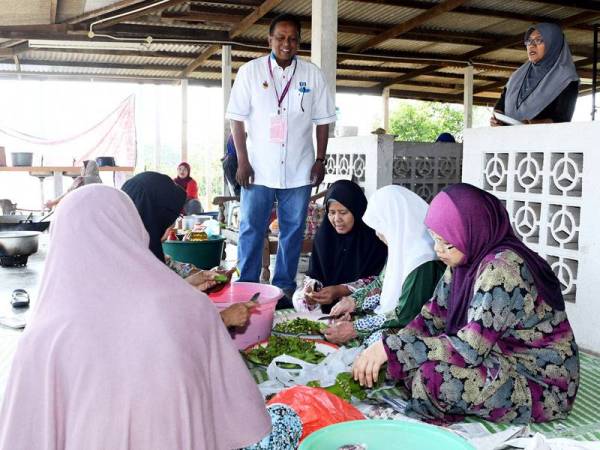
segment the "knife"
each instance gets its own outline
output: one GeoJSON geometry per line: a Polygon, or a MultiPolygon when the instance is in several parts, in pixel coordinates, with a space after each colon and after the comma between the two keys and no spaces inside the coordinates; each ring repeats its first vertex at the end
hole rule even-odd
{"type": "MultiPolygon", "coordinates": [[[[333,320],[338,319],[345,315],[347,313],[341,313],[343,314],[332,315],[328,315],[320,317],[316,320],[333,320]]],[[[358,314],[355,312],[350,312],[350,317],[354,317],[358,314]]]]}
{"type": "Polygon", "coordinates": [[[257,293],[253,294],[251,298],[246,302],[245,301],[246,306],[251,307],[252,307],[259,303],[257,301],[260,296],[260,292],[255,292],[257,293]],[[252,305],[253,304],[255,305],[252,305]]]}

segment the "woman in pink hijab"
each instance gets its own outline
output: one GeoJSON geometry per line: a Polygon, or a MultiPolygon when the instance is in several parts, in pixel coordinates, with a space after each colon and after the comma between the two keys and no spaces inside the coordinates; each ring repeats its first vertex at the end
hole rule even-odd
{"type": "Polygon", "coordinates": [[[258,390],[210,300],[184,281],[154,256],[148,248],[148,235],[133,203],[126,194],[108,186],[92,185],[71,192],[57,211],[51,231],[51,241],[38,301],[30,324],[22,335],[13,363],[0,417],[0,449],[7,450],[165,450],[229,450],[251,445],[270,433],[271,421],[258,390]]]}

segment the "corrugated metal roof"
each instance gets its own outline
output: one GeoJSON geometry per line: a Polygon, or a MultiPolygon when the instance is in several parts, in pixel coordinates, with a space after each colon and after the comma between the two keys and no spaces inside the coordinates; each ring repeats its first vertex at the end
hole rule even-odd
{"type": "MultiPolygon", "coordinates": [[[[526,58],[525,51],[517,42],[535,16],[551,21],[558,21],[583,13],[582,9],[559,5],[543,4],[536,0],[471,0],[461,7],[428,20],[406,34],[386,40],[372,48],[363,49],[361,54],[340,56],[338,63],[338,85],[360,89],[381,88],[380,80],[390,80],[437,62],[442,65],[435,72],[415,77],[398,86],[398,90],[455,95],[463,83],[464,55],[479,48],[476,43],[495,42],[505,36],[516,36],[515,47],[495,50],[475,58],[476,74],[505,80],[526,58]],[[473,9],[483,11],[474,15],[473,9]]],[[[198,41],[207,37],[224,36],[236,21],[226,22],[227,11],[249,14],[254,8],[231,0],[230,2],[188,1],[121,23],[120,28],[101,30],[118,37],[124,28],[131,27],[127,37],[137,32],[141,38],[154,34],[172,34],[178,41],[170,42],[156,40],[143,51],[88,49],[75,50],[63,49],[26,49],[0,28],[0,73],[16,72],[13,53],[20,59],[22,72],[51,74],[154,78],[172,79],[213,43],[198,41]],[[182,14],[203,8],[221,15],[214,23],[161,18],[162,12],[182,14]],[[185,41],[180,37],[189,35],[185,41]]],[[[395,0],[386,5],[384,0],[365,1],[351,0],[338,0],[338,15],[343,24],[353,28],[337,34],[338,48],[348,49],[367,42],[376,35],[376,30],[385,30],[418,16],[442,0],[423,0],[408,7],[395,0]],[[369,28],[366,33],[359,33],[361,23],[369,28]]],[[[241,44],[264,46],[264,51],[236,46],[232,53],[234,57],[233,67],[237,68],[248,59],[263,55],[268,51],[267,42],[268,26],[261,23],[252,26],[235,40],[241,44]]],[[[575,61],[591,56],[592,32],[584,28],[600,22],[600,18],[592,14],[579,28],[567,28],[564,33],[572,47],[575,61]]],[[[190,78],[214,83],[220,79],[220,57],[218,53],[191,73],[190,78]]],[[[312,0],[284,0],[266,16],[286,12],[309,18],[312,13],[312,0]]],[[[34,6],[50,0],[36,0],[32,3],[10,0],[15,7],[14,14],[0,16],[0,25],[13,24],[15,17],[35,16],[34,6]]],[[[303,34],[303,44],[310,46],[311,34],[307,29],[303,34]]],[[[582,67],[585,81],[590,77],[591,64],[582,67]]],[[[499,88],[489,93],[478,93],[478,97],[498,95],[499,88]]],[[[476,78],[475,86],[483,86],[491,81],[476,78]]],[[[62,39],[57,31],[55,39],[62,39]]],[[[21,24],[30,23],[22,18],[21,24]]]]}

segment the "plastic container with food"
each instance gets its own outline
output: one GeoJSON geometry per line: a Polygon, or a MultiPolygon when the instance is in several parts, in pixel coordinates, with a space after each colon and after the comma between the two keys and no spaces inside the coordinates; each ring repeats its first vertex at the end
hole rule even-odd
{"type": "Polygon", "coordinates": [[[219,265],[223,251],[225,238],[221,236],[213,236],[205,240],[195,241],[164,241],[162,245],[164,253],[175,261],[194,264],[198,269],[210,269],[219,265]]]}
{"type": "Polygon", "coordinates": [[[270,336],[277,301],[283,296],[283,291],[279,288],[275,286],[265,284],[246,282],[234,282],[219,291],[208,295],[219,310],[223,310],[235,303],[240,303],[249,301],[255,293],[260,294],[257,300],[257,306],[252,310],[249,322],[247,326],[242,328],[234,328],[229,331],[238,349],[242,350],[266,339],[270,336]]]}

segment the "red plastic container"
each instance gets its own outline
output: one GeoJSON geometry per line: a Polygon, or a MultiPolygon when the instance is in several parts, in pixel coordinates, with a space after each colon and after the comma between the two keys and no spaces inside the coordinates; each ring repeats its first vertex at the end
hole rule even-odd
{"type": "Polygon", "coordinates": [[[277,302],[283,295],[283,291],[279,288],[275,286],[265,284],[245,282],[233,282],[220,291],[209,295],[209,297],[220,311],[234,304],[249,301],[255,293],[260,293],[257,302],[258,304],[252,311],[248,325],[243,328],[234,328],[229,331],[238,349],[242,350],[250,346],[268,338],[271,334],[272,327],[275,309],[277,302]]]}

